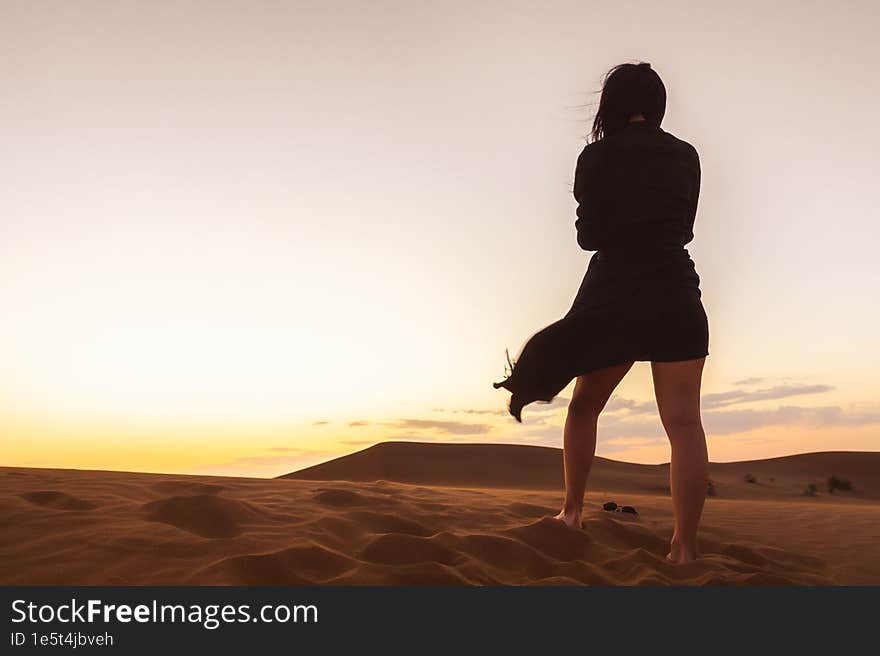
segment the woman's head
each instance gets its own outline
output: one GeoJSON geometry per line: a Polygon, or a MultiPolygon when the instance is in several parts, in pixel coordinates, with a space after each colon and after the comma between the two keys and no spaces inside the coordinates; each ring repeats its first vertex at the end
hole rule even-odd
{"type": "Polygon", "coordinates": [[[666,103],[666,89],[660,77],[647,61],[636,64],[626,63],[614,67],[605,75],[598,109],[594,121],[591,135],[594,142],[626,126],[632,116],[640,114],[649,122],[659,126],[665,113],[666,103]]]}

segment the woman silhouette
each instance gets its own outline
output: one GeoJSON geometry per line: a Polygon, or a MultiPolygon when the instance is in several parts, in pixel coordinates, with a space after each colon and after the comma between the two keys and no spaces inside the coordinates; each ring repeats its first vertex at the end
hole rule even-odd
{"type": "Polygon", "coordinates": [[[606,74],[590,140],[577,159],[573,192],[578,205],[575,225],[579,247],[594,252],[570,310],[563,318],[537,332],[526,342],[506,379],[493,385],[512,392],[508,410],[520,422],[523,407],[535,401],[551,401],[573,378],[577,378],[564,426],[565,501],[557,518],[571,527],[580,527],[584,493],[595,450],[598,417],[616,386],[636,361],[650,361],[659,415],[671,444],[670,482],[675,522],[668,560],[681,563],[697,558],[697,531],[707,489],[708,455],[700,414],[701,374],[708,351],[708,321],[701,301],[700,280],[685,245],[692,241],[700,184],[700,164],[696,148],[660,128],[666,105],[666,86],[648,63],[617,65],[606,74]]]}

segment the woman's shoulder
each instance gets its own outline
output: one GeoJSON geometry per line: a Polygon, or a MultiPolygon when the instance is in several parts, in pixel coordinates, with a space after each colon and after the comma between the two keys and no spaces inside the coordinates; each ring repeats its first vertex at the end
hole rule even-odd
{"type": "Polygon", "coordinates": [[[585,168],[599,163],[606,155],[614,159],[618,153],[626,157],[647,147],[654,151],[671,155],[675,153],[676,159],[682,155],[699,162],[699,155],[694,145],[672,133],[658,127],[652,131],[632,132],[623,132],[606,136],[601,139],[584,144],[577,161],[579,166],[585,168]]]}
{"type": "Polygon", "coordinates": [[[575,187],[580,186],[585,180],[594,178],[603,168],[605,160],[602,154],[606,148],[605,139],[586,143],[577,158],[575,169],[575,187]]]}
{"type": "Polygon", "coordinates": [[[660,131],[667,137],[670,142],[683,152],[688,154],[695,158],[699,159],[698,152],[694,145],[672,133],[662,130],[660,131]]]}
{"type": "Polygon", "coordinates": [[[584,145],[578,157],[578,165],[582,164],[585,165],[597,161],[601,154],[607,147],[606,139],[600,139],[600,140],[588,142],[584,145]]]}

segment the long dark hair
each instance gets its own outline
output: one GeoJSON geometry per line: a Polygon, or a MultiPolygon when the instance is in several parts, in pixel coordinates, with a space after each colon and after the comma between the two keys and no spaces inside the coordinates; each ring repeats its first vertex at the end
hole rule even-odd
{"type": "Polygon", "coordinates": [[[647,61],[635,64],[626,63],[615,66],[604,77],[600,101],[591,132],[591,141],[597,141],[625,126],[632,115],[641,114],[649,122],[659,126],[665,113],[666,103],[666,89],[660,77],[647,61]]]}

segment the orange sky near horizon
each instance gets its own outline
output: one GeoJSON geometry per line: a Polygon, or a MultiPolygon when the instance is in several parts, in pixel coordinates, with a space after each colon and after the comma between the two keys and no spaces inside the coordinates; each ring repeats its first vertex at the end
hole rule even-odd
{"type": "MultiPolygon", "coordinates": [[[[526,338],[567,311],[590,257],[575,243],[571,182],[604,71],[621,61],[650,60],[670,93],[663,128],[694,144],[702,156],[702,187],[692,251],[711,325],[703,407],[712,460],[739,460],[810,451],[880,449],[878,244],[880,232],[875,196],[880,102],[876,2],[685,3],[516,3],[292,2],[279,5],[231,1],[134,4],[3,2],[0,22],[4,193],[0,197],[0,433],[4,465],[273,476],[390,439],[502,442],[560,446],[566,389],[556,404],[526,407],[522,426],[505,414],[506,394],[490,386],[503,377],[504,348],[514,356],[526,338]]],[[[638,462],[664,462],[669,452],[653,405],[649,366],[640,362],[621,385],[600,423],[599,455],[638,462]]]]}

